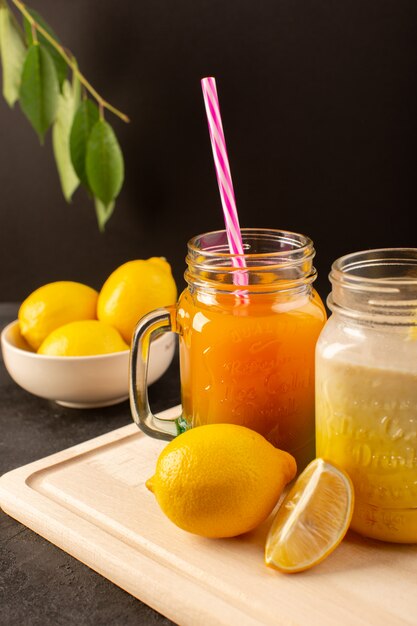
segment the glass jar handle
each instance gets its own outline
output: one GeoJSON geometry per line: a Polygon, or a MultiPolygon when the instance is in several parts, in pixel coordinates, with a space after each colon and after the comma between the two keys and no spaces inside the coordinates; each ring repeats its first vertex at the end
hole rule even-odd
{"type": "Polygon", "coordinates": [[[139,428],[146,434],[155,438],[169,441],[185,430],[181,416],[177,418],[165,419],[157,418],[151,411],[149,403],[147,385],[148,364],[151,341],[159,336],[164,332],[172,331],[171,312],[168,308],[160,308],[149,313],[140,319],[134,331],[130,356],[129,379],[129,391],[131,410],[133,419],[139,428]]]}

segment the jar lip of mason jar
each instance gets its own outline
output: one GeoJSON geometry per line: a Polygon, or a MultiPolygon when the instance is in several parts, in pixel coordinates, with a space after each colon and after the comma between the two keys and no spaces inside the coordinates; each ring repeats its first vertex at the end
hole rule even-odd
{"type": "Polygon", "coordinates": [[[389,292],[395,292],[402,286],[411,287],[414,283],[417,287],[417,248],[399,247],[401,248],[381,248],[365,250],[347,254],[337,259],[333,262],[329,277],[332,283],[337,282],[353,288],[362,289],[374,289],[383,290],[389,292]],[[362,270],[365,268],[401,266],[399,265],[407,266],[415,268],[415,275],[402,277],[394,276],[377,276],[373,277],[356,274],[355,271],[362,270]]]}
{"type": "Polygon", "coordinates": [[[241,231],[244,248],[245,248],[245,240],[255,235],[261,238],[270,239],[274,238],[292,246],[290,249],[276,251],[250,252],[244,252],[244,254],[233,254],[219,250],[219,246],[223,248],[227,247],[227,238],[225,229],[218,230],[200,234],[193,237],[188,241],[188,252],[196,254],[203,255],[208,258],[226,258],[241,257],[254,259],[261,258],[266,256],[274,258],[290,258],[295,255],[299,258],[301,252],[301,257],[311,257],[315,254],[313,241],[307,236],[303,234],[285,230],[265,228],[242,228],[241,231]],[[207,248],[198,245],[198,241],[204,238],[210,238],[214,239],[224,236],[224,242],[207,248]]]}

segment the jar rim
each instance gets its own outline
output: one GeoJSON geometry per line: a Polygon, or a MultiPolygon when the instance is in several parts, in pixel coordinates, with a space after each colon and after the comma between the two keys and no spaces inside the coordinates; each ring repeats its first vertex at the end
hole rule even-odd
{"type": "Polygon", "coordinates": [[[417,248],[401,247],[397,248],[381,248],[365,250],[347,254],[335,260],[332,265],[329,277],[332,284],[336,282],[353,289],[374,291],[376,290],[387,293],[397,293],[401,287],[408,287],[417,286],[417,248]],[[388,274],[388,268],[406,266],[415,270],[413,274],[401,277],[388,274]],[[360,272],[372,268],[380,268],[380,276],[367,276],[360,272]],[[383,275],[386,268],[387,273],[383,275]]]}
{"type": "Polygon", "coordinates": [[[256,259],[261,259],[266,256],[278,259],[290,259],[295,256],[297,259],[309,257],[313,257],[315,253],[313,241],[307,236],[303,234],[285,230],[265,228],[242,228],[241,230],[243,245],[245,249],[245,241],[255,236],[260,239],[280,241],[291,246],[285,250],[254,252],[244,252],[244,254],[233,254],[224,250],[228,248],[226,230],[222,229],[200,234],[193,237],[188,241],[188,253],[202,255],[206,258],[218,258],[229,259],[233,258],[256,259]],[[201,245],[201,241],[213,240],[213,245],[206,247],[201,245]],[[222,238],[221,243],[218,238],[222,238]],[[217,239],[217,244],[214,243],[217,239]]]}
{"type": "Polygon", "coordinates": [[[241,232],[245,254],[230,254],[226,230],[213,231],[194,237],[188,242],[187,269],[184,275],[187,283],[193,287],[203,290],[213,289],[217,291],[235,291],[245,285],[245,290],[256,289],[256,293],[265,292],[305,289],[315,280],[317,273],[312,264],[315,252],[312,240],[304,235],[282,230],[262,228],[243,228],[241,232]]]}

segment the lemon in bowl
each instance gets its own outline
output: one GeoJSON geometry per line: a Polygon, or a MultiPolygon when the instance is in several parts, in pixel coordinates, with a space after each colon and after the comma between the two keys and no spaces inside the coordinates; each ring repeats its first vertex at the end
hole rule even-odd
{"type": "Polygon", "coordinates": [[[42,355],[71,357],[76,356],[89,356],[107,354],[129,350],[129,347],[115,328],[103,322],[96,320],[79,320],[64,325],[57,328],[46,337],[38,349],[37,353],[42,355]]]}
{"type": "MultiPolygon", "coordinates": [[[[114,404],[128,398],[128,377],[131,336],[135,325],[141,316],[157,306],[173,304],[176,298],[176,288],[169,264],[162,257],[128,262],[113,272],[99,293],[89,286],[72,281],[57,281],[38,288],[25,299],[18,312],[18,319],[2,331],[1,342],[5,365],[11,376],[21,387],[34,394],[68,406],[81,408],[114,404]]],[[[152,341],[150,355],[148,385],[160,377],[169,366],[175,352],[175,334],[167,333],[152,341]]]]}
{"type": "Polygon", "coordinates": [[[57,281],[42,286],[35,290],[24,300],[19,309],[18,316],[21,334],[33,350],[37,350],[48,335],[58,327],[76,320],[92,320],[96,318],[96,312],[98,296],[98,292],[89,286],[73,281],[57,281]]]}
{"type": "Polygon", "coordinates": [[[97,315],[98,319],[115,327],[126,342],[130,343],[134,329],[139,319],[152,310],[162,307],[173,305],[176,301],[177,291],[176,284],[172,275],[169,263],[161,257],[153,257],[146,260],[139,259],[127,262],[116,269],[105,282],[98,297],[97,308],[97,315]]]}

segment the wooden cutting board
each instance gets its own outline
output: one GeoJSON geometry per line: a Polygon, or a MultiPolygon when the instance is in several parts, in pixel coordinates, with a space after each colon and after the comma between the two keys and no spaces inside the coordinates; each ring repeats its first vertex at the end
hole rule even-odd
{"type": "MultiPolygon", "coordinates": [[[[5,474],[0,480],[0,504],[4,511],[180,625],[252,626],[261,624],[282,625],[334,626],[338,624],[391,626],[417,623],[417,546],[386,544],[363,539],[351,532],[335,552],[319,566],[301,574],[285,575],[268,568],[263,564],[263,548],[270,520],[253,532],[235,539],[209,540],[185,533],[169,522],[161,512],[153,496],[143,484],[153,473],[157,457],[164,443],[146,437],[132,424],[5,474]]],[[[176,406],[160,416],[177,415],[179,410],[176,406]]]]}

